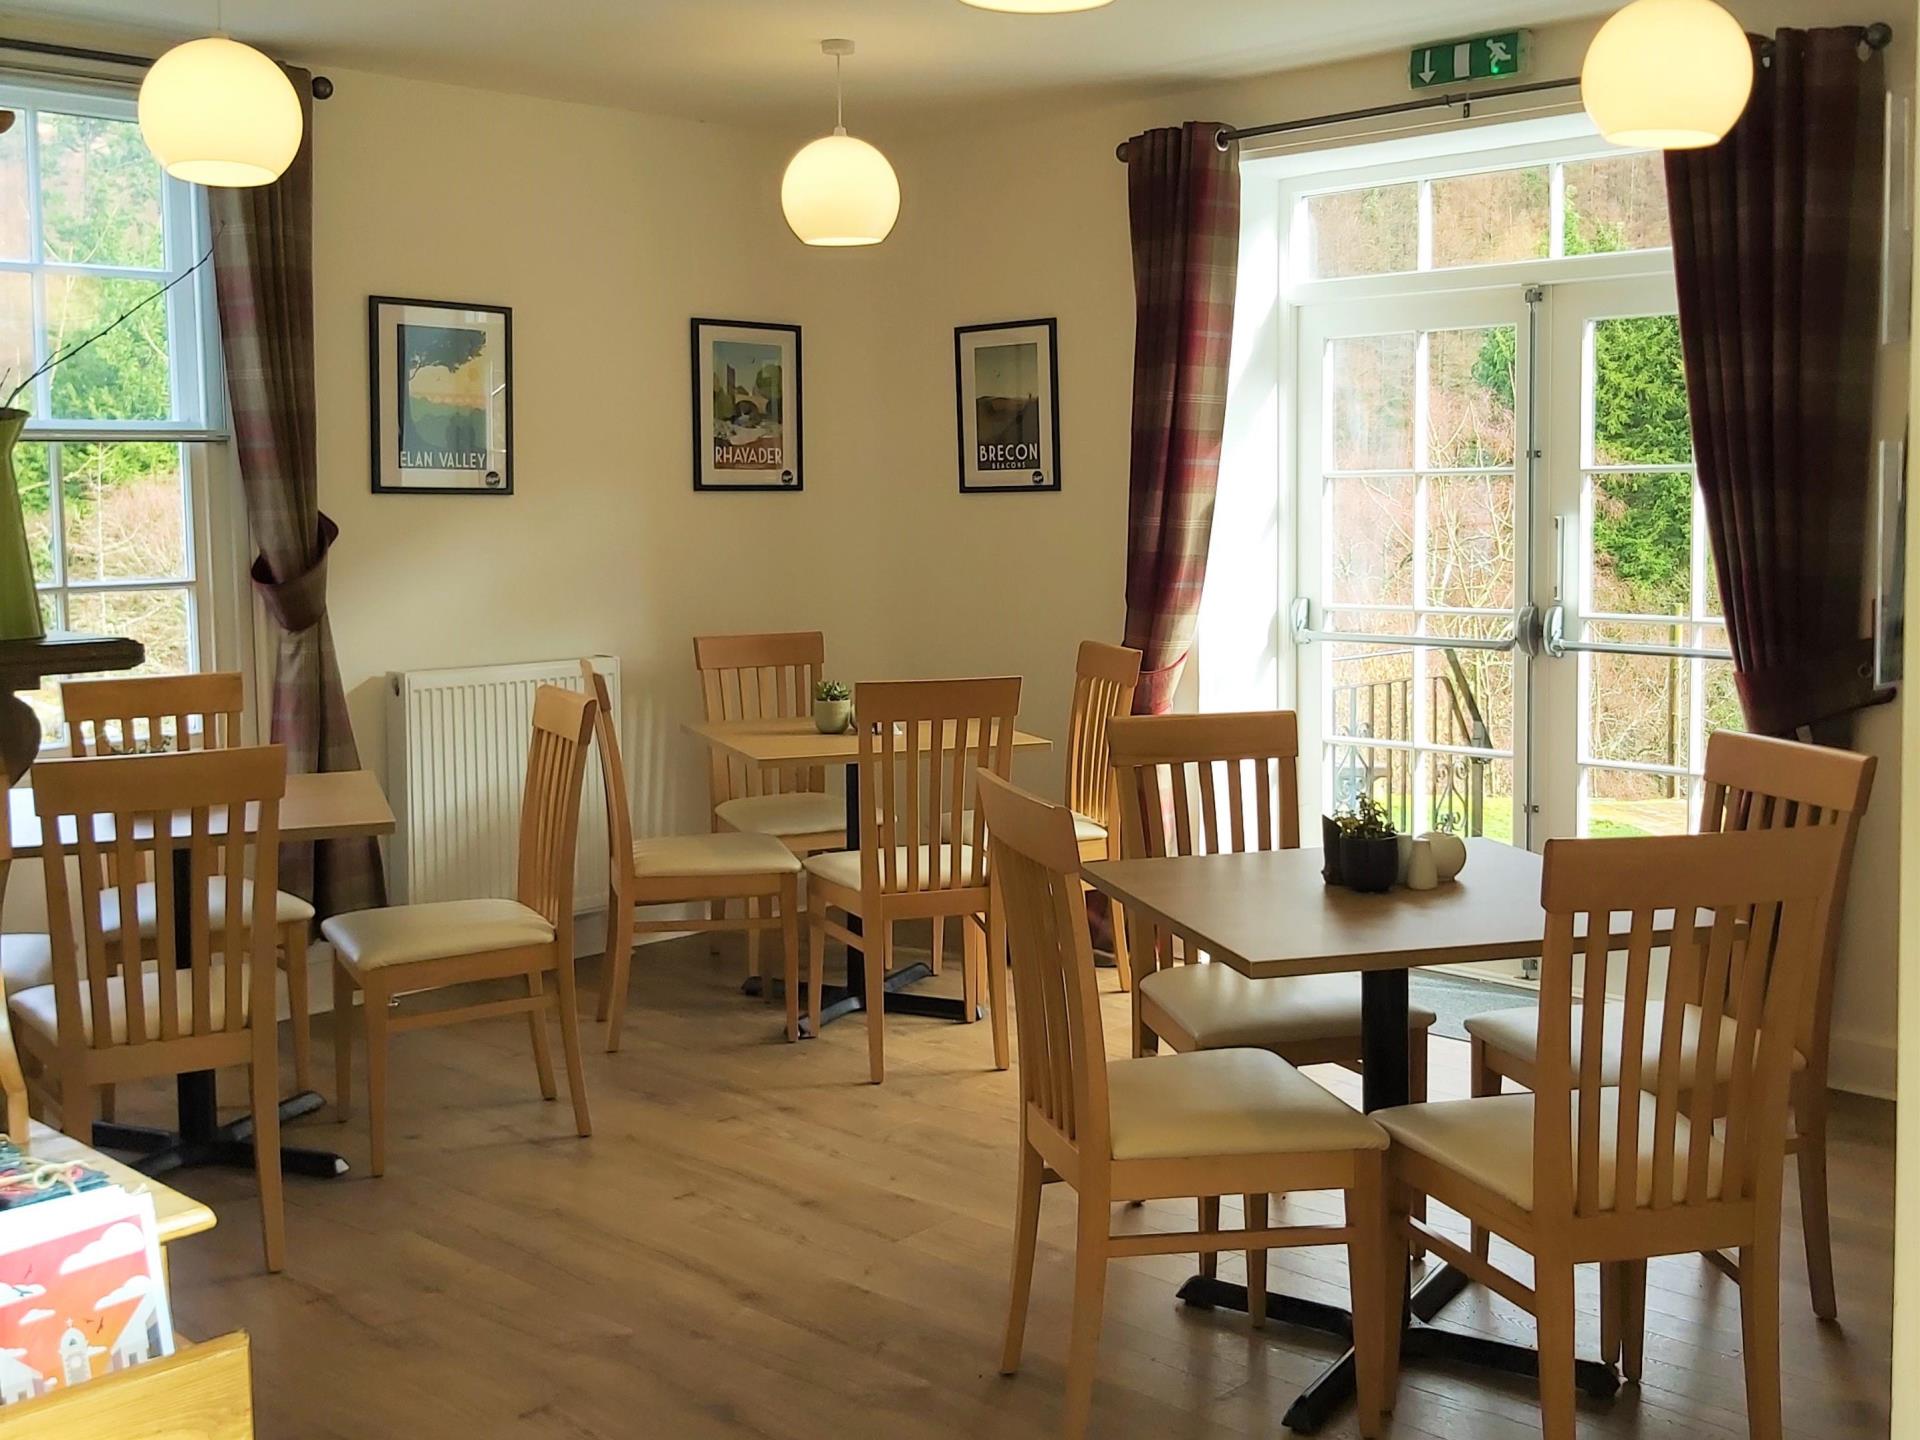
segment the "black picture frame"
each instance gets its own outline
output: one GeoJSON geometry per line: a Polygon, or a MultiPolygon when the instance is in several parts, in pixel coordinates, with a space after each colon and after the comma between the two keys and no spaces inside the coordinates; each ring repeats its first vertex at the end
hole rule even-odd
{"type": "Polygon", "coordinates": [[[804,360],[802,326],[792,323],[742,320],[695,316],[689,322],[690,354],[691,449],[693,490],[703,493],[804,493],[804,360]],[[707,406],[708,388],[705,369],[708,341],[719,338],[707,333],[716,330],[747,332],[776,339],[776,343],[791,345],[792,434],[791,465],[781,465],[777,474],[791,473],[791,481],[779,478],[764,482],[716,483],[709,479],[709,443],[712,438],[712,417],[707,406]]]}
{"type": "Polygon", "coordinates": [[[372,294],[368,300],[368,347],[370,473],[372,493],[387,495],[511,496],[514,492],[513,441],[513,363],[512,308],[507,306],[372,294]],[[384,483],[386,453],[382,406],[390,384],[400,387],[393,391],[398,406],[406,383],[395,358],[395,376],[384,374],[386,326],[381,313],[389,307],[445,311],[450,315],[481,315],[498,317],[501,328],[502,368],[505,378],[501,399],[501,418],[505,436],[499,485],[399,485],[384,483]]]}
{"type": "Polygon", "coordinates": [[[1062,484],[1058,340],[1058,317],[1039,317],[1030,319],[955,326],[953,351],[956,412],[956,454],[959,491],[964,494],[1060,493],[1062,484]],[[1039,463],[1018,483],[983,483],[974,477],[977,473],[970,463],[968,434],[969,377],[966,359],[969,337],[985,336],[1004,331],[1010,339],[1022,333],[1042,332],[1047,355],[1044,373],[1042,452],[1039,463]],[[1035,474],[1044,477],[1036,483],[1035,474]]]}

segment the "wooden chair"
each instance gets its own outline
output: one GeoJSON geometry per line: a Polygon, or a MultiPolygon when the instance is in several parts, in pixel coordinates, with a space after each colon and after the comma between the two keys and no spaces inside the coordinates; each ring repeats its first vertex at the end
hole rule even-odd
{"type": "MultiPolygon", "coordinates": [[[[4,1130],[0,1130],[24,1150],[30,1133],[30,1123],[27,1084],[10,1023],[7,997],[11,991],[32,987],[16,985],[11,970],[0,962],[0,1101],[4,1101],[4,1130]]],[[[4,898],[12,860],[11,834],[0,826],[0,899],[4,898]]],[[[4,961],[5,947],[11,944],[15,936],[0,937],[0,961],[4,961]]],[[[51,984],[51,967],[42,983],[51,984]]]]}
{"type": "MultiPolygon", "coordinates": [[[[1834,827],[1841,836],[1820,912],[1818,979],[1798,1023],[1789,1152],[1796,1156],[1804,1243],[1813,1309],[1818,1317],[1831,1320],[1837,1314],[1827,1184],[1828,1086],[1831,1014],[1838,942],[1859,823],[1869,800],[1876,767],[1875,757],[1766,737],[1724,731],[1713,734],[1708,744],[1701,830],[1706,833],[1820,826],[1834,827]]],[[[1473,1095],[1500,1094],[1503,1078],[1531,1088],[1535,1067],[1537,1021],[1534,1011],[1522,1009],[1470,1017],[1465,1023],[1471,1042],[1473,1095]]],[[[1609,1053],[1601,1058],[1605,1083],[1618,1083],[1619,1056],[1609,1053]]],[[[1475,1232],[1475,1254],[1487,1255],[1485,1234],[1475,1232]]]]}
{"type": "Polygon", "coordinates": [[[0,1409],[0,1440],[96,1440],[109,1435],[116,1440],[251,1440],[254,1435],[249,1342],[243,1331],[178,1350],[175,1354],[0,1409]]]}
{"type": "MultiPolygon", "coordinates": [[[[1252,852],[1299,848],[1298,719],[1291,711],[1229,714],[1114,717],[1108,730],[1120,831],[1120,853],[1128,858],[1252,852]]],[[[1296,1066],[1329,1063],[1357,1071],[1362,1057],[1360,983],[1355,974],[1252,981],[1224,965],[1204,965],[1171,935],[1142,916],[1134,921],[1134,1054],[1149,1055],[1163,1039],[1177,1052],[1247,1046],[1271,1050],[1296,1066]]],[[[1410,1093],[1416,1101],[1426,1096],[1427,1042],[1434,1012],[1415,1007],[1410,1014],[1410,1093]]]]}
{"type": "MultiPolygon", "coordinates": [[[[244,678],[236,671],[187,675],[139,677],[63,682],[60,696],[72,756],[166,753],[186,750],[227,748],[241,744],[240,720],[244,705],[244,678]]],[[[280,963],[286,975],[297,1091],[312,1090],[311,1039],[307,970],[309,936],[316,915],[313,906],[300,896],[281,892],[275,897],[280,963]]],[[[137,915],[143,942],[151,942],[156,919],[152,885],[136,890],[137,915]]],[[[217,935],[225,921],[225,880],[220,877],[213,886],[211,922],[217,935]]],[[[117,932],[119,919],[117,892],[109,890],[107,925],[109,936],[117,932]]],[[[111,1087],[103,1092],[103,1109],[110,1119],[112,1111],[111,1087]]],[[[248,905],[247,887],[243,884],[242,908],[248,905]]]]}
{"type": "Polygon", "coordinates": [[[624,771],[617,738],[618,725],[605,678],[583,659],[581,671],[596,702],[596,735],[606,801],[610,852],[609,936],[599,999],[599,1018],[607,1022],[606,1051],[618,1051],[635,933],[678,933],[690,930],[781,928],[785,947],[785,992],[788,1040],[797,1042],[800,997],[798,880],[801,862],[776,836],[727,831],[634,841],[624,771]],[[720,907],[733,898],[754,903],[739,921],[720,915],[707,919],[635,919],[635,908],[703,901],[720,907]],[[759,911],[762,900],[771,907],[764,916],[759,911]]]}
{"type": "Polygon", "coordinates": [[[543,684],[536,692],[519,835],[517,899],[485,898],[388,907],[332,916],[321,927],[335,951],[334,1039],[338,1119],[345,1122],[350,1113],[352,996],[359,990],[367,1054],[371,1174],[384,1174],[388,1043],[389,1034],[519,1013],[527,1015],[540,1091],[550,1101],[557,1097],[546,1026],[548,1012],[557,1009],[577,1134],[587,1137],[591,1127],[581,1061],[572,934],[575,848],[584,771],[597,705],[593,696],[543,684]],[[527,994],[389,1016],[395,997],[472,983],[522,978],[527,994]],[[543,990],[543,976],[555,976],[557,994],[543,990]]]}
{"type": "MultiPolygon", "coordinates": [[[[1120,829],[1113,807],[1113,778],[1107,736],[1110,720],[1130,713],[1142,662],[1141,652],[1124,647],[1083,640],[1079,648],[1067,743],[1066,803],[1073,813],[1083,861],[1119,858],[1120,829]]],[[[1121,906],[1110,906],[1115,967],[1121,990],[1131,990],[1133,981],[1121,906]]]]}
{"type": "Polygon", "coordinates": [[[53,958],[53,984],[13,994],[7,1002],[16,1040],[57,1085],[61,1129],[78,1141],[90,1140],[99,1086],[233,1066],[248,1068],[267,1269],[282,1269],[284,1244],[279,1136],[275,950],[279,807],[285,786],[285,750],[269,746],[44,762],[35,768],[33,790],[46,841],[43,865],[53,958]],[[134,907],[141,875],[173,873],[174,856],[184,848],[195,879],[181,896],[171,884],[161,888],[150,965],[145,944],[128,931],[109,937],[103,924],[109,857],[116,877],[112,884],[122,914],[134,907]],[[220,877],[249,874],[255,878],[250,917],[214,930],[212,903],[220,877]],[[70,923],[68,855],[78,860],[81,934],[77,944],[70,923]],[[217,833],[211,822],[255,806],[256,824],[217,833]],[[192,941],[185,955],[176,950],[176,907],[185,905],[192,941]]]}
{"type": "Polygon", "coordinates": [[[1738,1248],[1749,1426],[1755,1440],[1780,1440],[1780,1212],[1788,1100],[1796,1035],[1817,976],[1821,912],[1843,836],[1838,826],[1691,836],[1548,842],[1542,893],[1547,914],[1534,1092],[1410,1106],[1373,1113],[1394,1139],[1388,1186],[1395,1235],[1413,1239],[1537,1317],[1544,1440],[1574,1440],[1575,1266],[1601,1263],[1603,1287],[1616,1290],[1618,1341],[1630,1379],[1641,1372],[1645,1260],[1706,1249],[1738,1248]],[[1531,1288],[1407,1217],[1408,1196],[1429,1196],[1533,1255],[1531,1288]],[[1607,931],[1630,916],[1621,1007],[1574,1006],[1576,982],[1589,995],[1603,989],[1610,959],[1607,931]],[[1652,980],[1657,925],[1674,927],[1664,986],[1652,980]],[[1692,1044],[1692,1033],[1718,1034],[1723,1020],[1732,1028],[1725,1048],[1692,1044]],[[1610,1050],[1620,1055],[1618,1084],[1608,1084],[1601,1057],[1610,1050]]]}
{"type": "Polygon", "coordinates": [[[992,905],[1003,918],[1010,947],[1020,1045],[1020,1151],[1010,1303],[1001,1370],[1012,1375],[1020,1363],[1044,1186],[1063,1181],[1078,1198],[1072,1331],[1067,1360],[1065,1435],[1078,1438],[1088,1427],[1107,1262],[1121,1257],[1245,1249],[1251,1324],[1264,1323],[1267,1249],[1344,1243],[1350,1265],[1361,1434],[1380,1434],[1387,1361],[1383,1170],[1387,1137],[1379,1127],[1268,1051],[1240,1049],[1108,1062],[1079,868],[1081,851],[1072,810],[1043,802],[994,776],[979,781],[990,840],[992,905]],[[1214,1196],[1210,1222],[1196,1232],[1109,1233],[1115,1203],[1195,1195],[1214,1196]],[[1346,1225],[1268,1227],[1269,1194],[1327,1189],[1345,1192],[1346,1225]],[[1220,1230],[1218,1196],[1244,1196],[1245,1229],[1220,1230]]]}
{"type": "Polygon", "coordinates": [[[1010,678],[861,683],[855,689],[861,803],[876,821],[862,827],[859,850],[810,856],[804,863],[809,885],[811,1014],[817,1035],[826,937],[864,948],[870,1075],[876,1085],[884,1079],[883,975],[889,965],[896,921],[947,916],[963,921],[963,994],[967,1022],[975,1020],[983,980],[989,995],[995,1064],[1001,1070],[1009,1065],[1003,945],[988,921],[986,823],[972,802],[979,772],[1009,776],[1021,681],[1010,678]],[[830,908],[864,920],[864,937],[829,918],[830,908]]]}
{"type": "MultiPolygon", "coordinates": [[[[693,644],[707,721],[810,717],[815,684],[824,677],[824,636],[814,632],[695,636],[693,644]]],[[[843,801],[827,791],[824,767],[759,768],[708,746],[710,802],[713,828],[774,836],[798,856],[847,848],[843,801]]],[[[748,929],[748,978],[759,978],[759,926],[748,929]]],[[[716,899],[710,907],[712,920],[723,920],[728,902],[716,899]]],[[[745,901],[749,916],[758,915],[758,901],[745,901]]]]}

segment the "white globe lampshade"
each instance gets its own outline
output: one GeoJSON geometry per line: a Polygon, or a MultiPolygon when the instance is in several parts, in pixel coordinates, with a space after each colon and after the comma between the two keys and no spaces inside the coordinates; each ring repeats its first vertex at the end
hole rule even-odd
{"type": "Polygon", "coordinates": [[[900,207],[900,190],[896,174],[884,155],[872,145],[838,130],[805,146],[791,159],[782,181],[781,202],[786,221],[796,237],[808,245],[838,247],[874,245],[884,240],[894,227],[900,207]]]}
{"type": "Polygon", "coordinates": [[[1635,0],[1606,21],[1589,48],[1581,75],[1584,105],[1603,135],[1617,146],[1689,150],[1717,144],[1737,123],[1751,96],[1755,72],[1751,45],[1739,22],[1712,0],[1635,0]]]}
{"type": "Polygon", "coordinates": [[[1055,14],[1091,10],[1111,4],[1113,0],[962,0],[965,4],[985,10],[1023,14],[1055,14]]]}
{"type": "Polygon", "coordinates": [[[144,141],[168,174],[184,181],[218,187],[256,187],[279,179],[298,152],[303,132],[302,108],[297,92],[281,67],[256,49],[217,35],[183,44],[166,52],[149,69],[139,92],[138,117],[144,141]]]}

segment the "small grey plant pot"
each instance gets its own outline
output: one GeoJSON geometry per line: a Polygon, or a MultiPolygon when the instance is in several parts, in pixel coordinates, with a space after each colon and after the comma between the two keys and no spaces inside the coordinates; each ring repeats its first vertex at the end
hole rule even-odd
{"type": "Polygon", "coordinates": [[[814,722],[819,733],[832,735],[845,732],[851,723],[852,705],[850,700],[816,700],[813,705],[814,722]]]}

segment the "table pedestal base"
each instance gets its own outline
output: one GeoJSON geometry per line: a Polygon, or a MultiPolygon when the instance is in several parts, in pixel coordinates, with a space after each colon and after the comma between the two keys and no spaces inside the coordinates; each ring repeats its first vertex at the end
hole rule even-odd
{"type": "MultiPolygon", "coordinates": [[[[885,977],[883,988],[886,1012],[960,1021],[967,1019],[963,998],[915,993],[908,988],[932,976],[929,965],[918,962],[898,967],[885,977]]],[[[864,986],[827,984],[822,987],[821,1027],[865,1010],[866,1003],[864,986]]],[[[775,977],[753,977],[743,982],[742,993],[761,997],[771,985],[776,994],[784,994],[784,981],[775,977]]],[[[803,1000],[801,1024],[802,1037],[811,1038],[813,1033],[803,1000]]],[[[975,1019],[984,1018],[984,1010],[976,1005],[975,1019]]]]}
{"type": "MultiPolygon", "coordinates": [[[[1436,1360],[1527,1378],[1538,1378],[1538,1354],[1535,1348],[1444,1329],[1428,1323],[1471,1282],[1463,1272],[1444,1265],[1427,1274],[1411,1291],[1411,1322],[1402,1334],[1402,1361],[1436,1360]]],[[[1355,1398],[1354,1353],[1349,1349],[1292,1402],[1282,1423],[1296,1433],[1312,1435],[1355,1398]]],[[[1352,1313],[1340,1307],[1270,1292],[1267,1298],[1268,1320],[1352,1340],[1352,1313]]],[[[1177,1296],[1193,1308],[1247,1311],[1245,1286],[1197,1274],[1185,1281],[1177,1296]]],[[[1611,1399],[1622,1383],[1612,1366],[1580,1359],[1576,1363],[1576,1387],[1593,1399],[1611,1399]]]]}
{"type": "MultiPolygon", "coordinates": [[[[95,1122],[92,1144],[102,1150],[128,1152],[139,1156],[133,1168],[155,1177],[177,1170],[214,1166],[252,1170],[256,1164],[251,1114],[185,1134],[154,1127],[95,1122]]],[[[282,1145],[281,1158],[283,1172],[330,1179],[348,1172],[345,1158],[329,1152],[282,1145]]],[[[185,1117],[213,1113],[212,1097],[187,1093],[212,1078],[209,1071],[180,1076],[180,1113],[185,1117]]],[[[277,1108],[282,1123],[313,1113],[325,1103],[322,1096],[308,1090],[282,1100],[277,1108]]]]}

